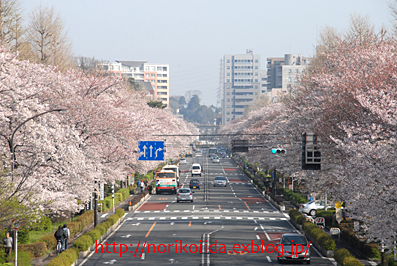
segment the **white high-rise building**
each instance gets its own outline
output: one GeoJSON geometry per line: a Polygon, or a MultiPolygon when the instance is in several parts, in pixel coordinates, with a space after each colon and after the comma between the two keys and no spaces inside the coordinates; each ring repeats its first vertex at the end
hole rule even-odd
{"type": "Polygon", "coordinates": [[[169,64],[157,64],[147,63],[147,61],[117,61],[116,59],[116,63],[101,63],[99,66],[110,74],[116,76],[123,76],[129,78],[134,78],[135,83],[148,82],[152,85],[153,91],[153,97],[155,101],[160,101],[165,105],[169,106],[169,64]]]}
{"type": "Polygon", "coordinates": [[[245,107],[247,107],[252,101],[260,96],[262,92],[266,92],[266,87],[262,88],[262,84],[266,84],[266,71],[260,70],[260,55],[253,54],[253,50],[247,49],[246,54],[224,55],[222,66],[223,67],[222,88],[223,92],[222,103],[222,125],[229,124],[231,120],[239,118],[243,116],[245,107]]]}

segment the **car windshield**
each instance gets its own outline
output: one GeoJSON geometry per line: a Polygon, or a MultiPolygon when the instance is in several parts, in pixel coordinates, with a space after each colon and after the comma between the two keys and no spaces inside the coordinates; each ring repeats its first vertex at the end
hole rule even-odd
{"type": "Polygon", "coordinates": [[[180,188],[179,193],[190,193],[190,190],[188,189],[181,189],[180,188]]]}
{"type": "Polygon", "coordinates": [[[226,180],[226,178],[222,176],[219,176],[215,177],[215,180],[226,180]]]}
{"type": "Polygon", "coordinates": [[[199,183],[199,181],[197,180],[191,180],[190,183],[199,183]]]}
{"type": "Polygon", "coordinates": [[[306,239],[302,236],[284,236],[281,241],[281,244],[296,244],[307,245],[307,243],[306,239]]]}
{"type": "Polygon", "coordinates": [[[200,166],[193,166],[192,169],[200,169],[200,166]]]}

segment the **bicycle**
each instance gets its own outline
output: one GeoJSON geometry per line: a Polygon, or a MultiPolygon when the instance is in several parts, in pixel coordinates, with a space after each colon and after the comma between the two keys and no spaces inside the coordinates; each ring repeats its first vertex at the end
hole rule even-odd
{"type": "Polygon", "coordinates": [[[62,240],[57,240],[57,243],[56,252],[58,256],[62,251],[62,240]]]}

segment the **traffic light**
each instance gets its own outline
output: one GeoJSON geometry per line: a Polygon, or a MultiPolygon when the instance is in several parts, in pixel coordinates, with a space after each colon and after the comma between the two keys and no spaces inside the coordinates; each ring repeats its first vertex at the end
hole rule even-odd
{"type": "Polygon", "coordinates": [[[249,143],[248,140],[232,140],[232,153],[239,152],[247,152],[249,151],[248,147],[249,143]]]}
{"type": "Polygon", "coordinates": [[[286,152],[286,150],[281,148],[273,148],[272,151],[273,154],[285,154],[286,152]]]}
{"type": "Polygon", "coordinates": [[[318,146],[317,146],[319,141],[318,136],[311,132],[306,133],[302,134],[302,170],[321,170],[321,153],[318,146]]]}

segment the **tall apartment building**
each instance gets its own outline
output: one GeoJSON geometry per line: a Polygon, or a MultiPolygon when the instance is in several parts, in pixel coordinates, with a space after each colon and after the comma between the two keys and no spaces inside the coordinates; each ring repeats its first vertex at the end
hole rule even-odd
{"type": "Polygon", "coordinates": [[[155,101],[160,101],[164,104],[168,106],[169,104],[169,64],[155,64],[147,63],[147,61],[117,61],[116,59],[116,63],[103,63],[99,64],[99,67],[105,70],[110,74],[116,76],[123,76],[129,78],[134,78],[136,83],[149,83],[152,85],[153,91],[149,93],[153,94],[155,101]]]}
{"type": "Polygon", "coordinates": [[[273,102],[277,102],[277,99],[282,95],[286,93],[290,93],[293,87],[298,81],[298,76],[303,73],[303,72],[310,63],[310,58],[299,55],[297,56],[293,54],[285,54],[284,57],[272,58],[267,58],[267,93],[269,97],[273,102]]]}
{"type": "Polygon", "coordinates": [[[246,54],[224,55],[222,66],[222,87],[223,92],[222,99],[222,125],[229,124],[231,120],[239,118],[243,116],[244,110],[254,99],[258,98],[262,91],[261,84],[265,84],[266,77],[265,72],[260,70],[260,55],[253,54],[253,50],[247,50],[246,54]]]}

